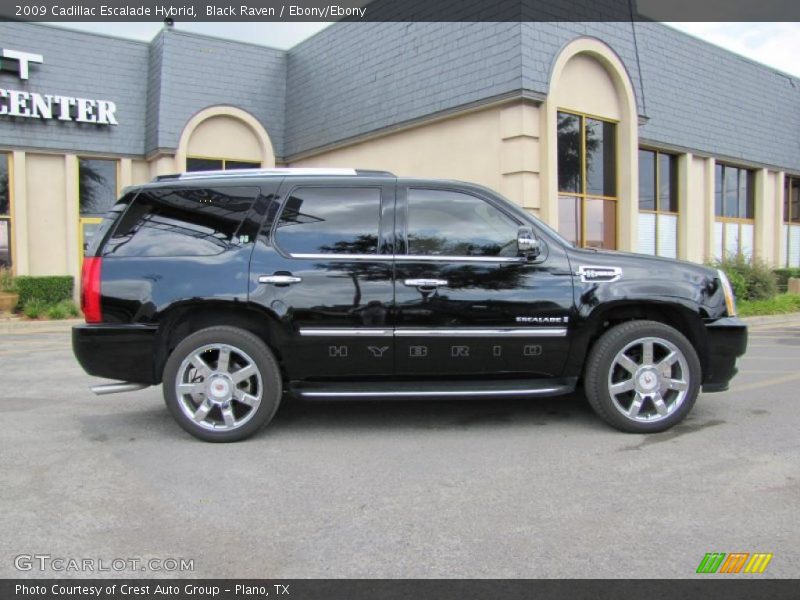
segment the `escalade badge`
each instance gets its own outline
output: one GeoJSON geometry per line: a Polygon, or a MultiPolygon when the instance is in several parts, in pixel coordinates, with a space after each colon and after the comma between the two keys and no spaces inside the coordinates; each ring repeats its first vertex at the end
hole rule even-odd
{"type": "Polygon", "coordinates": [[[585,266],[581,265],[575,274],[580,276],[582,282],[613,282],[618,280],[622,275],[622,269],[618,267],[600,266],[585,266]]]}

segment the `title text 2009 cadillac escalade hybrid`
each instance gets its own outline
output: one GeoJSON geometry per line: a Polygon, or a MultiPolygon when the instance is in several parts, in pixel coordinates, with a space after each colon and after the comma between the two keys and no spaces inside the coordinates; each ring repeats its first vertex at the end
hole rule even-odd
{"type": "Polygon", "coordinates": [[[700,392],[725,390],[748,343],[746,327],[736,316],[732,290],[723,273],[704,266],[638,255],[575,248],[540,221],[488,189],[467,183],[399,178],[384,172],[343,169],[276,169],[194,173],[160,177],[152,183],[129,188],[105,219],[85,252],[81,301],[87,324],[73,328],[73,350],[87,373],[124,382],[94,388],[100,394],[162,383],[167,407],[183,429],[207,441],[235,441],[251,435],[274,416],[284,392],[316,399],[548,396],[572,392],[580,381],[591,406],[604,421],[625,432],[659,432],[686,417],[700,392]]]}

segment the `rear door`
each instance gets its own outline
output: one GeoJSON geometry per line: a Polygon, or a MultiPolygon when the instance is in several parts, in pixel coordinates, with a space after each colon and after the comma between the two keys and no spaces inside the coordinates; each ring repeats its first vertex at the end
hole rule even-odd
{"type": "Polygon", "coordinates": [[[560,248],[546,246],[542,255],[533,261],[517,255],[517,235],[520,225],[530,225],[505,207],[500,200],[478,190],[442,187],[432,184],[398,185],[396,279],[395,280],[397,375],[470,378],[492,376],[523,377],[553,377],[561,374],[568,350],[567,330],[572,306],[572,285],[569,263],[560,248]]]}
{"type": "Polygon", "coordinates": [[[285,180],[278,193],[279,208],[266,235],[261,235],[251,262],[250,301],[260,304],[279,319],[279,345],[291,380],[328,380],[391,376],[394,368],[393,320],[391,310],[393,303],[393,262],[395,179],[387,177],[360,177],[319,180],[292,178],[285,180]]]}

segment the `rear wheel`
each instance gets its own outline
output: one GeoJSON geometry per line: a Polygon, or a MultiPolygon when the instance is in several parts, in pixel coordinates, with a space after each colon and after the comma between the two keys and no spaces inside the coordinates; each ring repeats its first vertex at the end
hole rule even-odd
{"type": "Polygon", "coordinates": [[[615,428],[628,432],[643,433],[663,431],[677,424],[689,413],[698,396],[701,377],[701,366],[693,346],[680,332],[662,323],[651,321],[631,321],[612,328],[602,335],[590,352],[585,373],[585,391],[590,404],[597,414],[615,428]]]}
{"type": "Polygon", "coordinates": [[[228,326],[218,326],[201,330],[185,338],[171,354],[165,366],[163,381],[164,398],[170,412],[184,430],[205,441],[222,442],[238,441],[247,438],[271,420],[278,408],[282,391],[280,372],[275,358],[263,341],[248,331],[228,326]]]}

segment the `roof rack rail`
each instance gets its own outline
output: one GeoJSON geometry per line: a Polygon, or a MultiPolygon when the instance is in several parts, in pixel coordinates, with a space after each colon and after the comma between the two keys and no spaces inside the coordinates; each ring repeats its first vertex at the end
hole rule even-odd
{"type": "Polygon", "coordinates": [[[300,168],[288,167],[286,168],[245,169],[194,171],[156,176],[154,181],[185,180],[225,177],[225,178],[263,176],[292,176],[315,175],[340,176],[395,176],[388,171],[368,170],[359,170],[351,168],[300,168]]]}

